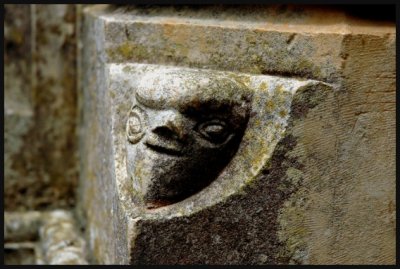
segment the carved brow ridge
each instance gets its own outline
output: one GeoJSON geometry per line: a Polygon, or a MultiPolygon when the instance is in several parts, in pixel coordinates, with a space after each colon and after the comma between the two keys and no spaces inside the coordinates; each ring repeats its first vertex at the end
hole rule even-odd
{"type": "MultiPolygon", "coordinates": [[[[204,109],[204,108],[209,106],[210,110],[219,106],[224,107],[228,106],[229,107],[233,106],[237,102],[233,102],[233,100],[224,100],[226,101],[219,100],[220,104],[216,104],[216,101],[211,95],[210,98],[204,99],[200,98],[196,98],[192,100],[188,101],[184,102],[181,106],[181,108],[188,109],[194,109],[198,108],[200,110],[204,109]]],[[[140,104],[146,107],[155,109],[160,108],[164,108],[168,101],[163,98],[160,100],[155,99],[150,97],[150,98],[142,95],[138,92],[135,92],[136,101],[140,104]]],[[[177,98],[173,101],[177,103],[183,101],[184,99],[177,98]]]]}
{"type": "Polygon", "coordinates": [[[163,106],[163,104],[160,105],[160,100],[156,100],[149,98],[146,97],[141,95],[136,91],[135,94],[136,101],[140,104],[146,107],[153,108],[158,108],[163,106]]]}

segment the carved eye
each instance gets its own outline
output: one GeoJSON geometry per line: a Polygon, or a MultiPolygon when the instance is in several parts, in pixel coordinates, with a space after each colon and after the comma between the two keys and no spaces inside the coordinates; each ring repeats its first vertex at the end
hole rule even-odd
{"type": "Polygon", "coordinates": [[[217,120],[213,120],[211,121],[205,122],[198,125],[197,130],[203,138],[213,143],[221,143],[225,141],[229,134],[227,126],[225,122],[217,120]]]}
{"type": "Polygon", "coordinates": [[[143,118],[144,120],[143,112],[140,108],[135,106],[131,109],[127,123],[127,135],[128,141],[132,143],[136,143],[140,140],[144,133],[143,132],[144,125],[143,118]]]}
{"type": "Polygon", "coordinates": [[[141,123],[140,119],[137,115],[133,115],[128,119],[129,131],[130,134],[136,134],[141,132],[142,126],[141,128],[141,123]]]}

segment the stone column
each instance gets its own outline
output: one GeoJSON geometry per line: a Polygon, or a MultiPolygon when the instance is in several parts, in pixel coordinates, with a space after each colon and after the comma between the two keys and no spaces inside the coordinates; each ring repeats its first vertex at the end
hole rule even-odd
{"type": "MultiPolygon", "coordinates": [[[[66,264],[76,262],[72,259],[56,259],[52,261],[46,257],[40,257],[39,245],[42,238],[38,234],[43,219],[48,220],[48,215],[41,213],[56,209],[73,210],[76,201],[75,197],[78,181],[77,134],[76,129],[77,115],[78,57],[77,51],[80,5],[45,5],[5,4],[4,9],[4,125],[4,239],[5,264],[24,264],[57,262],[66,264]]],[[[60,243],[56,237],[64,232],[59,226],[56,233],[46,234],[48,241],[51,236],[55,236],[55,244],[60,243]]],[[[58,254],[63,247],[57,249],[58,254]]]]}
{"type": "Polygon", "coordinates": [[[78,16],[78,5],[14,5],[5,5],[5,43],[4,64],[5,70],[4,99],[4,111],[5,117],[4,132],[5,160],[4,164],[5,190],[4,195],[5,211],[20,211],[62,208],[67,209],[75,206],[75,191],[78,179],[78,165],[76,144],[77,98],[77,38],[76,31],[78,16]]]}

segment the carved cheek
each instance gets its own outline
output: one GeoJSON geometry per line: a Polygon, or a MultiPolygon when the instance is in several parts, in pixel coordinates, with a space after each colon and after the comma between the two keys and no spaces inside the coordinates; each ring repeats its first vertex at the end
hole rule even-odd
{"type": "Polygon", "coordinates": [[[145,119],[146,119],[144,111],[138,107],[133,107],[130,112],[129,115],[127,122],[126,128],[127,138],[130,143],[134,144],[138,143],[145,133],[146,123],[145,119]]]}

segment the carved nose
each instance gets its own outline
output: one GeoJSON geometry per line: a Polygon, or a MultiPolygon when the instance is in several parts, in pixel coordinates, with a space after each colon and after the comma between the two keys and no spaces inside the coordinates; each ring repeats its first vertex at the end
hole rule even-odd
{"type": "Polygon", "coordinates": [[[182,116],[176,111],[169,110],[167,111],[163,111],[158,114],[154,120],[154,124],[152,130],[153,133],[162,138],[168,140],[183,140],[185,136],[184,128],[182,120],[182,116]]]}

